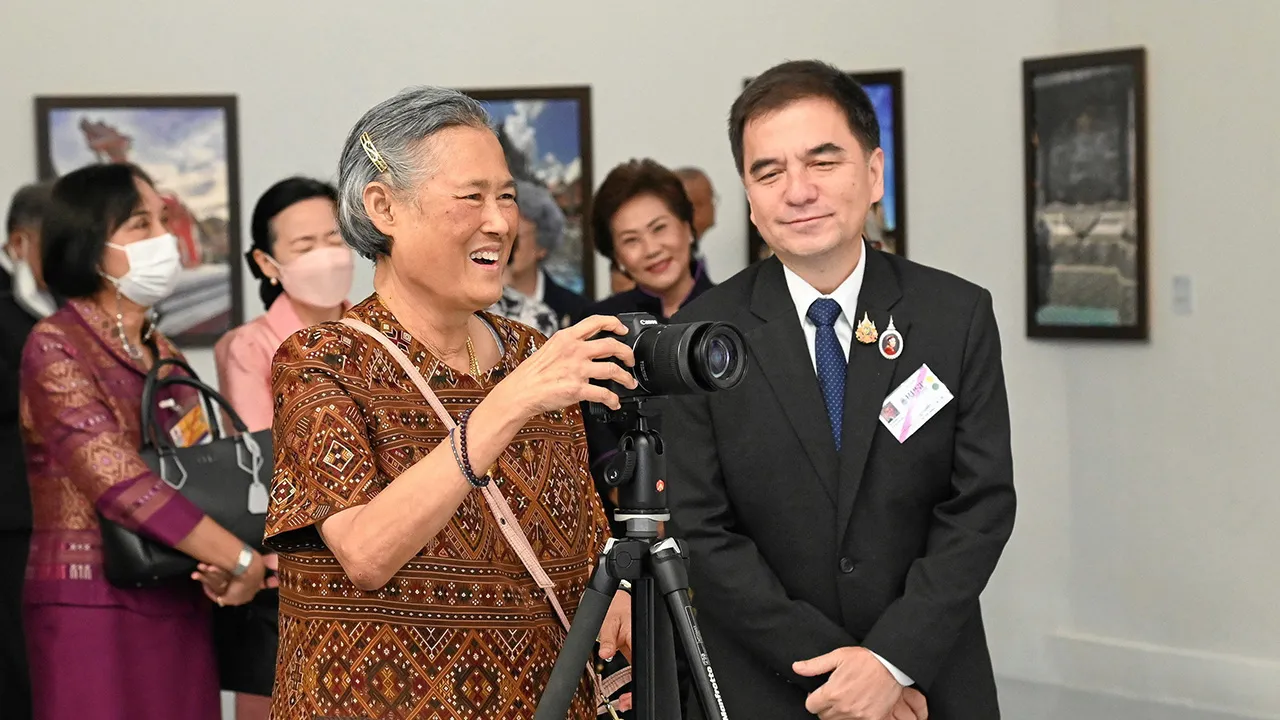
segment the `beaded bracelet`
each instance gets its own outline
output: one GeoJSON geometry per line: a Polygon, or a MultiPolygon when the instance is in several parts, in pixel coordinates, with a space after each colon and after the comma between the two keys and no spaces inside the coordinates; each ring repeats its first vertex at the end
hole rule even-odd
{"type": "Polygon", "coordinates": [[[491,482],[490,472],[478,477],[472,469],[467,451],[466,426],[472,410],[469,409],[460,414],[457,425],[454,430],[450,432],[450,443],[457,463],[464,476],[473,487],[485,487],[491,482]],[[459,441],[455,442],[455,434],[456,430],[456,437],[459,441]],[[459,444],[461,448],[459,453],[459,444]]]}

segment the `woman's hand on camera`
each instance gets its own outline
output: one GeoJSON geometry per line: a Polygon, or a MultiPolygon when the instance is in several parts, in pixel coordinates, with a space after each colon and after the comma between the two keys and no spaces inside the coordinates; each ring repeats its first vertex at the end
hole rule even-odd
{"type": "Polygon", "coordinates": [[[594,338],[602,332],[623,336],[629,331],[617,317],[596,315],[557,332],[494,389],[508,392],[529,417],[547,412],[561,410],[582,401],[601,403],[613,409],[620,409],[620,401],[616,394],[590,381],[613,381],[633,390],[637,384],[631,372],[608,360],[617,359],[628,367],[634,367],[634,353],[630,347],[613,337],[594,338]]]}

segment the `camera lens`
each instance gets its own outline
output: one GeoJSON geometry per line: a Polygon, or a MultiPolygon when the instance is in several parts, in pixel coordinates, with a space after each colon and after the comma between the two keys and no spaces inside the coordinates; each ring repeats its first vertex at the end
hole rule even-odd
{"type": "Polygon", "coordinates": [[[734,326],[723,323],[699,323],[698,336],[694,343],[690,366],[700,388],[710,391],[727,389],[737,385],[744,378],[746,367],[745,342],[741,334],[734,326]]]}
{"type": "Polygon", "coordinates": [[[729,347],[722,338],[714,338],[710,343],[707,361],[707,368],[712,377],[718,378],[723,377],[730,367],[731,357],[729,347]]]}
{"type": "Polygon", "coordinates": [[[745,340],[734,326],[725,323],[697,322],[647,328],[640,333],[635,342],[636,376],[645,392],[655,395],[669,395],[728,389],[737,385],[744,378],[746,367],[745,340]]]}

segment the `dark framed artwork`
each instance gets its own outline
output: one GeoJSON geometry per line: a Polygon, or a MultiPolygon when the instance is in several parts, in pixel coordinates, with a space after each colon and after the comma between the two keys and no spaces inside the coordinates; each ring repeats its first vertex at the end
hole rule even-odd
{"type": "MultiPolygon", "coordinates": [[[[907,252],[906,193],[903,70],[847,73],[862,86],[873,103],[880,128],[881,144],[885,158],[883,199],[873,205],[864,227],[864,235],[872,247],[904,256],[907,252]]],[[[748,216],[748,264],[767,257],[772,253],[748,216]]]]}
{"type": "Polygon", "coordinates": [[[130,162],[140,167],[151,177],[168,208],[172,233],[177,236],[182,257],[182,270],[175,293],[157,306],[160,329],[182,348],[207,347],[243,321],[237,110],[236,96],[87,96],[39,97],[35,99],[38,175],[49,180],[91,163],[130,162]]]}
{"type": "Polygon", "coordinates": [[[1023,63],[1026,255],[1026,316],[1028,337],[1055,338],[1146,339],[1149,333],[1148,298],[1146,63],[1144,48],[1131,48],[1103,52],[1031,59],[1023,63]]]}
{"type": "Polygon", "coordinates": [[[590,299],[595,299],[595,253],[591,235],[589,217],[593,185],[592,168],[591,91],[589,86],[563,86],[502,89],[478,89],[461,91],[483,103],[490,115],[503,147],[512,173],[516,178],[538,183],[549,189],[565,216],[565,233],[559,245],[543,262],[542,267],[557,283],[590,299]]]}

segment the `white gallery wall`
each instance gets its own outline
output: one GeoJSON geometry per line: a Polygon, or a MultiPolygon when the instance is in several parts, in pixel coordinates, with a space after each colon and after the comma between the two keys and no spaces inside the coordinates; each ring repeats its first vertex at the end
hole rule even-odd
{"type": "MultiPolygon", "coordinates": [[[[638,155],[707,169],[721,197],[717,222],[704,244],[713,279],[724,279],[745,265],[745,206],[728,147],[725,119],[742,80],[785,58],[819,57],[849,70],[905,69],[906,161],[910,256],[968,277],[992,290],[1002,330],[1013,417],[1019,512],[1014,538],[984,599],[995,660],[1002,675],[1230,709],[1256,717],[1280,717],[1280,577],[1269,560],[1280,546],[1280,443],[1275,439],[1280,390],[1273,378],[1280,324],[1270,313],[1280,296],[1277,289],[1280,152],[1275,77],[1280,64],[1280,4],[1269,0],[973,0],[968,2],[817,0],[764,4],[657,0],[637,9],[585,0],[475,5],[402,0],[187,4],[140,0],[110,11],[86,0],[44,0],[40,3],[4,2],[0,17],[0,193],[6,196],[35,172],[34,95],[235,93],[239,99],[242,240],[254,200],[271,183],[294,172],[332,178],[344,133],[363,110],[406,85],[425,83],[473,88],[576,84],[592,85],[596,183],[617,163],[638,155]],[[1020,62],[1027,57],[1132,45],[1148,47],[1149,75],[1152,341],[1145,343],[1028,341],[1024,329],[1023,173],[1020,62]],[[1171,314],[1171,277],[1191,275],[1196,308],[1190,317],[1171,314]]],[[[198,371],[214,378],[211,352],[192,350],[198,371]]],[[[358,273],[353,300],[369,293],[372,271],[358,273]]],[[[254,285],[244,291],[248,316],[262,311],[254,285]]],[[[608,287],[605,267],[597,266],[597,286],[608,287]]]]}
{"type": "Polygon", "coordinates": [[[1051,384],[1065,399],[1068,458],[1068,606],[1046,648],[1048,669],[1071,682],[1147,696],[1178,697],[1280,718],[1280,575],[1273,571],[1280,535],[1275,513],[1280,509],[1280,386],[1270,380],[1280,347],[1277,318],[1280,210],[1280,137],[1277,133],[1277,71],[1280,67],[1280,4],[1266,0],[1126,2],[1065,0],[1059,4],[1057,34],[1059,50],[1144,44],[1149,50],[1150,219],[1153,338],[1148,345],[1048,344],[1062,363],[1051,384]],[[1193,277],[1194,313],[1185,316],[1172,313],[1172,276],[1193,277]]]}

